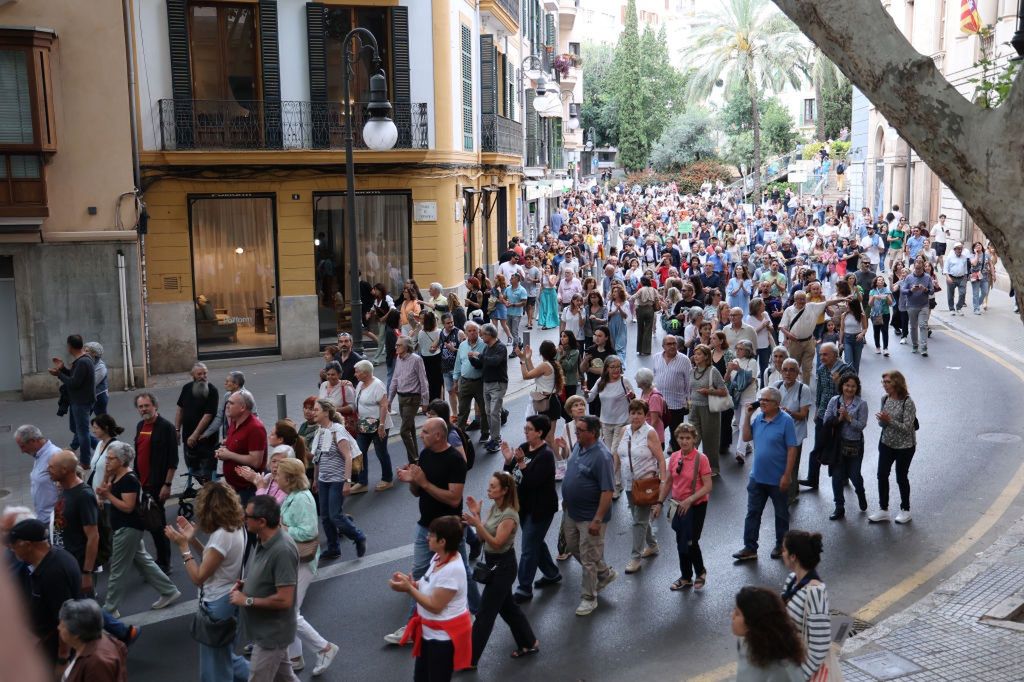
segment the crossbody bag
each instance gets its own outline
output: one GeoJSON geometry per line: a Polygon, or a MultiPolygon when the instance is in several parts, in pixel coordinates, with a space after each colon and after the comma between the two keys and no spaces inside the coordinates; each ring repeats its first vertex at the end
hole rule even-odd
{"type": "Polygon", "coordinates": [[[632,479],[631,493],[633,504],[646,507],[652,506],[658,503],[660,496],[660,478],[656,475],[638,479],[635,475],[631,452],[632,439],[635,432],[630,429],[629,438],[627,442],[627,452],[632,479]]]}

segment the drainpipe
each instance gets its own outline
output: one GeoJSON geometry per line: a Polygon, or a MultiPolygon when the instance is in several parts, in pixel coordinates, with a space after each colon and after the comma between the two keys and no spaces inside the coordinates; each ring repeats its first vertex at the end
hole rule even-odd
{"type": "Polygon", "coordinates": [[[909,217],[913,208],[911,207],[912,163],[911,157],[913,152],[908,143],[908,150],[906,159],[905,180],[904,209],[904,215],[908,217],[908,229],[910,226],[910,221],[909,217]]]}

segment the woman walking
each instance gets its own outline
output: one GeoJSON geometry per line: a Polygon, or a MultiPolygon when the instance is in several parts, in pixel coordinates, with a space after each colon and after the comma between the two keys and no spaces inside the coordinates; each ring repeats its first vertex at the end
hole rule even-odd
{"type": "Polygon", "coordinates": [[[879,443],[878,484],[880,510],[868,516],[871,522],[886,522],[890,521],[889,504],[889,477],[894,463],[896,467],[896,477],[900,495],[900,512],[894,517],[897,523],[907,523],[911,520],[909,470],[916,448],[916,431],[918,426],[915,403],[909,395],[905,377],[898,371],[883,372],[882,385],[886,394],[882,399],[881,411],[875,415],[882,430],[879,443]]]}
{"type": "Polygon", "coordinates": [[[622,362],[617,356],[611,355],[605,361],[601,377],[593,388],[584,388],[584,398],[589,402],[599,398],[601,402],[601,412],[599,416],[601,424],[601,439],[613,455],[615,475],[615,491],[612,498],[617,500],[623,488],[621,477],[621,463],[618,453],[618,446],[629,419],[628,411],[630,402],[635,398],[632,386],[623,374],[622,362]]]}
{"type": "Polygon", "coordinates": [[[653,506],[639,504],[632,492],[633,482],[654,478],[658,488],[666,476],[666,464],[661,440],[657,432],[647,421],[649,410],[648,404],[640,399],[632,399],[628,407],[629,422],[620,440],[617,453],[621,466],[623,487],[626,491],[628,504],[632,520],[632,540],[631,557],[625,568],[625,574],[637,573],[642,567],[641,559],[655,557],[660,551],[652,524],[653,506]]]}
{"type": "Polygon", "coordinates": [[[427,379],[430,400],[440,399],[442,395],[443,381],[443,373],[440,336],[441,332],[438,328],[435,314],[430,310],[424,310],[421,315],[421,326],[416,338],[416,350],[422,358],[427,379]]]}
{"type": "MultiPolygon", "coordinates": [[[[584,350],[589,352],[592,345],[596,343],[594,338],[598,329],[605,329],[610,337],[611,331],[607,326],[609,322],[608,310],[604,304],[603,297],[597,290],[589,292],[585,298],[586,303],[584,309],[583,330],[584,350]]],[[[613,342],[606,339],[607,344],[613,342]]]]}
{"type": "Polygon", "coordinates": [[[327,541],[327,549],[320,557],[325,560],[340,558],[339,533],[355,543],[358,557],[362,557],[366,550],[366,538],[343,511],[344,499],[351,491],[349,480],[352,470],[352,460],[360,451],[356,441],[342,424],[336,421],[336,413],[330,402],[319,399],[314,408],[314,417],[319,427],[313,442],[313,460],[315,467],[314,489],[319,493],[321,516],[327,541]]]}
{"type": "Polygon", "coordinates": [[[749,340],[743,339],[736,342],[736,357],[730,364],[731,379],[730,384],[734,389],[733,394],[735,404],[733,421],[730,425],[730,429],[735,427],[737,431],[737,442],[735,458],[738,464],[742,466],[745,462],[745,458],[753,453],[753,444],[743,441],[743,430],[744,424],[749,418],[749,413],[745,407],[755,400],[758,388],[757,383],[757,377],[759,369],[753,346],[749,340]]]}
{"type": "Polygon", "coordinates": [[[516,484],[511,474],[504,472],[495,472],[490,479],[486,495],[493,503],[486,520],[482,518],[482,502],[469,495],[463,515],[464,521],[473,527],[484,544],[484,563],[488,569],[480,606],[473,624],[473,647],[472,666],[476,667],[490,637],[496,617],[500,615],[510,628],[518,649],[510,654],[514,659],[539,653],[539,643],[527,619],[512,594],[512,587],[516,579],[517,569],[514,540],[519,527],[519,507],[516,484]]]}
{"type": "Polygon", "coordinates": [[[609,295],[607,316],[608,326],[611,333],[613,351],[618,357],[625,358],[628,341],[627,322],[630,317],[629,304],[625,290],[621,285],[613,284],[609,295]]]}
{"type": "Polygon", "coordinates": [[[784,537],[782,545],[782,561],[790,571],[782,597],[788,614],[802,641],[805,655],[801,665],[804,679],[829,679],[830,675],[839,673],[838,662],[831,654],[831,630],[828,591],[816,572],[822,554],[822,536],[817,533],[791,529],[784,537]]]}
{"type": "Polygon", "coordinates": [[[550,265],[545,265],[543,274],[541,278],[541,291],[539,305],[539,316],[538,320],[541,330],[551,329],[559,326],[559,313],[557,297],[557,277],[552,273],[550,265]]]}
{"type": "Polygon", "coordinates": [[[855,372],[859,372],[862,353],[865,345],[868,328],[868,316],[864,314],[860,297],[853,297],[841,313],[838,326],[840,334],[840,345],[844,353],[844,361],[851,365],[855,372]]]}
{"type": "Polygon", "coordinates": [[[880,275],[875,277],[869,296],[868,302],[873,330],[875,353],[889,357],[888,345],[889,341],[889,334],[888,329],[891,318],[891,311],[893,303],[893,296],[891,290],[886,286],[884,277],[880,275]]]}
{"type": "Polygon", "coordinates": [[[93,450],[89,476],[87,482],[94,489],[105,480],[106,473],[106,464],[107,452],[110,445],[117,440],[117,436],[124,432],[124,428],[118,425],[112,416],[106,413],[94,416],[91,420],[90,427],[91,435],[97,439],[97,443],[93,450]]]}
{"type": "MultiPolygon", "coordinates": [[[[730,349],[727,337],[722,330],[711,332],[710,343],[712,364],[722,377],[728,387],[732,385],[733,375],[737,370],[732,369],[736,354],[730,349]]],[[[728,457],[733,442],[732,431],[732,425],[736,407],[734,406],[720,412],[719,452],[718,457],[728,457]]],[[[713,462],[713,468],[717,470],[717,462],[713,462]]]]}
{"type": "Polygon", "coordinates": [[[727,396],[728,392],[723,377],[713,365],[711,348],[704,344],[700,344],[694,348],[689,401],[689,421],[696,429],[698,436],[697,442],[709,460],[713,476],[718,474],[719,466],[719,448],[722,412],[712,412],[709,408],[709,396],[727,396]]]}
{"type": "Polygon", "coordinates": [[[972,244],[972,254],[969,260],[969,280],[971,284],[972,292],[973,311],[975,315],[982,315],[981,307],[988,295],[989,288],[993,278],[992,261],[981,242],[977,241],[972,244]]]}
{"type": "MultiPolygon", "coordinates": [[[[580,353],[576,336],[571,330],[567,329],[561,332],[557,355],[557,360],[562,370],[566,399],[576,395],[578,390],[580,365],[580,353]]],[[[568,417],[567,407],[563,406],[563,416],[568,417]]]]}
{"type": "Polygon", "coordinates": [[[845,518],[845,487],[848,481],[853,483],[861,512],[867,511],[867,501],[861,469],[864,452],[864,436],[863,432],[868,420],[868,405],[861,397],[861,383],[857,374],[849,374],[842,379],[839,393],[830,399],[823,419],[825,423],[836,422],[838,430],[838,442],[836,463],[829,467],[832,478],[832,487],[834,499],[834,510],[829,520],[839,520],[845,518]]]}
{"type": "Polygon", "coordinates": [[[736,682],[805,682],[805,677],[801,668],[804,656],[804,648],[799,637],[786,613],[786,607],[778,595],[765,588],[748,586],[742,588],[737,595],[732,617],[731,632],[739,638],[736,682]]]}
{"type": "Polygon", "coordinates": [[[667,471],[662,483],[658,503],[652,509],[652,515],[659,516],[665,500],[671,500],[669,509],[676,509],[670,516],[670,525],[676,535],[680,577],[669,586],[672,592],[690,588],[701,591],[706,583],[706,570],[701,549],[699,544],[706,516],[709,495],[712,489],[712,472],[709,459],[695,448],[698,436],[697,430],[692,424],[682,423],[676,429],[674,435],[680,449],[672,454],[667,465],[667,471]]]}
{"type": "Polygon", "coordinates": [[[729,281],[726,288],[727,298],[727,302],[730,308],[739,307],[745,316],[749,313],[749,305],[752,294],[752,283],[746,266],[741,264],[736,266],[733,276],[729,281]]]}
{"type": "MultiPolygon", "coordinates": [[[[535,366],[533,360],[533,352],[529,345],[514,351],[520,359],[521,376],[525,380],[533,379],[534,385],[531,397],[535,414],[544,415],[553,423],[561,416],[562,405],[558,397],[565,385],[562,366],[558,361],[557,350],[553,341],[546,340],[541,343],[539,350],[541,361],[535,366]]],[[[553,448],[555,435],[550,428],[547,437],[548,445],[553,448]]]]}
{"type": "Polygon", "coordinates": [[[505,332],[509,345],[513,341],[511,333],[507,320],[508,315],[507,310],[507,301],[505,292],[508,287],[505,276],[499,273],[495,277],[494,284],[490,291],[490,296],[488,300],[489,314],[489,318],[491,322],[505,332]]]}
{"type": "Polygon", "coordinates": [[[640,287],[630,299],[635,306],[635,312],[637,324],[637,331],[636,348],[638,355],[650,355],[651,353],[654,330],[654,322],[656,314],[660,307],[660,301],[657,290],[648,276],[640,277],[640,287]]]}
{"type": "Polygon", "coordinates": [[[759,367],[758,377],[763,376],[771,361],[771,355],[773,343],[772,333],[773,329],[770,316],[766,313],[763,299],[759,297],[751,299],[749,306],[749,314],[744,319],[744,323],[754,328],[757,338],[757,347],[756,351],[759,367]]]}

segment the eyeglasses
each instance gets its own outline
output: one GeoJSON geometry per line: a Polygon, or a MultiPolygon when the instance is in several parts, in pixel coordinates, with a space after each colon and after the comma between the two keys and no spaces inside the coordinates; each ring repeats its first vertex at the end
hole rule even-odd
{"type": "Polygon", "coordinates": [[[263,519],[265,518],[260,516],[254,515],[246,514],[245,513],[244,518],[248,520],[254,520],[263,519]]]}

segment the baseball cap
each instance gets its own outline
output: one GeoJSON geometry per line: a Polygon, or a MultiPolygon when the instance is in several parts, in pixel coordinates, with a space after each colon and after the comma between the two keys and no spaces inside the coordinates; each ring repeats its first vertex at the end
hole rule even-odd
{"type": "Polygon", "coordinates": [[[958,242],[954,244],[954,248],[963,248],[963,244],[962,242],[958,242]]]}
{"type": "Polygon", "coordinates": [[[16,524],[10,531],[8,535],[8,542],[12,544],[17,541],[21,540],[31,542],[37,542],[46,541],[48,534],[48,530],[47,525],[36,519],[26,519],[16,524]]]}

